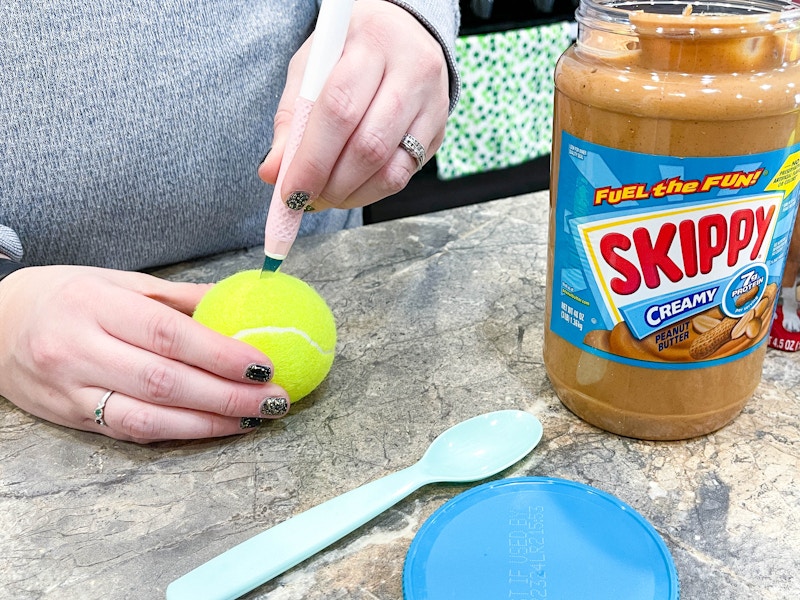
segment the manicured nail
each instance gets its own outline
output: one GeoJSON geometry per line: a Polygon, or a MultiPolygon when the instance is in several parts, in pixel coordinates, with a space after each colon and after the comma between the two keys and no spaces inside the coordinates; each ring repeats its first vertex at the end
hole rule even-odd
{"type": "Polygon", "coordinates": [[[285,415],[288,411],[289,407],[289,403],[287,399],[283,397],[268,397],[262,401],[259,410],[260,414],[269,417],[273,417],[285,415]]]}
{"type": "Polygon", "coordinates": [[[303,210],[307,213],[309,212],[313,212],[316,210],[314,206],[309,204],[310,205],[306,205],[303,210]]]}
{"type": "Polygon", "coordinates": [[[272,149],[272,147],[270,147],[259,163],[259,166],[265,162],[265,161],[269,155],[272,149]]]}
{"type": "Polygon", "coordinates": [[[245,373],[245,377],[251,380],[259,382],[268,382],[272,377],[272,369],[268,366],[256,364],[251,364],[247,366],[245,373]]]}
{"type": "Polygon", "coordinates": [[[296,191],[289,195],[289,196],[286,200],[286,205],[291,209],[297,211],[303,210],[310,201],[310,194],[306,192],[296,191]]]}
{"type": "Polygon", "coordinates": [[[261,425],[265,421],[261,418],[249,417],[244,417],[240,419],[240,429],[249,429],[257,427],[261,425]]]}

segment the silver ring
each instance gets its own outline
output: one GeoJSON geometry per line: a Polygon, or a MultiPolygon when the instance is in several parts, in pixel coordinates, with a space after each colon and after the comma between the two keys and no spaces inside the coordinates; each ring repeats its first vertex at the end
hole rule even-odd
{"type": "Polygon", "coordinates": [[[110,397],[114,392],[113,390],[108,390],[102,397],[96,408],[94,412],[95,423],[100,426],[107,426],[107,425],[104,419],[104,410],[107,402],[110,397]]]}
{"type": "Polygon", "coordinates": [[[399,145],[410,154],[415,160],[417,164],[417,171],[419,171],[424,165],[426,158],[426,153],[423,145],[413,136],[409,133],[406,133],[403,137],[399,145]]]}

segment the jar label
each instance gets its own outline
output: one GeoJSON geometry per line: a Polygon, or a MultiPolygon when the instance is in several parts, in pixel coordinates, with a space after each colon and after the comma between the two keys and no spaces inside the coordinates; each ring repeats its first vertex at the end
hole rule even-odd
{"type": "Polygon", "coordinates": [[[743,156],[685,158],[635,153],[592,144],[563,132],[555,207],[555,246],[550,329],[574,345],[616,361],[656,368],[695,368],[737,358],[765,342],[771,320],[796,214],[800,173],[800,144],[776,151],[743,156]]]}

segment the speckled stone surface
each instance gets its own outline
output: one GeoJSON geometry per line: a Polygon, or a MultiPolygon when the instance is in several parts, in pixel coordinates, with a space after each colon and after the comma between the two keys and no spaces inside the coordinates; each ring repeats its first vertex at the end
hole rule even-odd
{"type": "MultiPolygon", "coordinates": [[[[140,446],[42,423],[0,400],[0,598],[27,599],[52,598],[99,600],[163,598],[168,583],[231,546],[324,500],[413,463],[437,434],[459,421],[494,409],[517,408],[536,414],[544,425],[544,437],[533,454],[495,478],[527,475],[560,477],[595,486],[629,503],[654,525],[674,556],[685,600],[795,600],[800,594],[800,355],[769,350],[758,392],[732,424],[706,437],[682,442],[646,442],[618,437],[584,424],[560,404],[547,379],[542,360],[546,244],[547,198],[541,193],[366,227],[321,238],[299,240],[283,269],[312,283],[330,304],[339,324],[338,353],[330,376],[316,392],[293,407],[290,415],[249,435],[221,440],[140,446]]],[[[473,484],[427,485],[331,547],[244,597],[277,600],[400,600],[403,559],[415,532],[436,508],[473,484]]],[[[158,275],[180,280],[213,281],[240,269],[261,267],[260,248],[161,270],[158,275]]]]}

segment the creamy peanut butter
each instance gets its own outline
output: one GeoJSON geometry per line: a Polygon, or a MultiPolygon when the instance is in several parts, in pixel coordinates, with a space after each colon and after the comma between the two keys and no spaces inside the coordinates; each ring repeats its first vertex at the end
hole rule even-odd
{"type": "Polygon", "coordinates": [[[760,380],[768,333],[796,212],[800,153],[800,7],[781,0],[708,2],[691,4],[585,1],[578,10],[579,41],[562,56],[557,67],[551,179],[551,211],[544,363],[561,402],[586,421],[618,434],[645,439],[682,439],[705,434],[725,425],[740,412],[760,380]]]}

